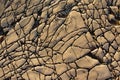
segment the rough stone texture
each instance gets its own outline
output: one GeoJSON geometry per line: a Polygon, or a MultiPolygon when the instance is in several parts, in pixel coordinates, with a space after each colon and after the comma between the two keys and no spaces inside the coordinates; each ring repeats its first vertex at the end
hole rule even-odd
{"type": "Polygon", "coordinates": [[[0,80],[120,80],[120,0],[0,0],[0,80]]]}

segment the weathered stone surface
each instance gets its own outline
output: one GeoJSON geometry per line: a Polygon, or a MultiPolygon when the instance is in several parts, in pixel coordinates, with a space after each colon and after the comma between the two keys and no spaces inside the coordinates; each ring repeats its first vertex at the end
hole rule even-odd
{"type": "Polygon", "coordinates": [[[118,52],[116,52],[114,56],[114,57],[118,62],[120,59],[120,53],[118,52]]]}
{"type": "Polygon", "coordinates": [[[56,70],[57,74],[61,74],[65,72],[66,70],[67,72],[67,68],[68,68],[66,64],[63,63],[61,64],[54,65],[56,66],[56,70]]]}
{"type": "Polygon", "coordinates": [[[0,0],[0,80],[120,80],[120,22],[120,0],[0,0]]]}
{"type": "Polygon", "coordinates": [[[91,58],[92,57],[86,56],[84,58],[80,58],[80,59],[76,61],[77,65],[81,68],[91,68],[100,63],[96,60],[91,58]]]}
{"type": "Polygon", "coordinates": [[[100,42],[98,43],[102,45],[106,43],[107,41],[103,36],[99,36],[98,38],[97,36],[97,41],[100,42]]]}
{"type": "Polygon", "coordinates": [[[88,76],[89,80],[97,79],[98,80],[104,80],[109,78],[110,76],[111,78],[111,74],[107,66],[105,65],[101,65],[97,66],[92,69],[91,70],[89,73],[89,78],[88,76]]]}
{"type": "Polygon", "coordinates": [[[19,38],[16,33],[15,31],[14,33],[14,29],[11,29],[11,31],[9,31],[8,36],[6,38],[6,42],[9,46],[9,44],[14,42],[18,40],[19,38]]]}
{"type": "Polygon", "coordinates": [[[104,35],[107,40],[111,42],[115,39],[115,37],[111,31],[109,31],[104,34],[104,35]]]}
{"type": "Polygon", "coordinates": [[[6,2],[3,0],[1,0],[0,3],[0,16],[3,14],[5,7],[4,3],[6,2]]]}
{"type": "Polygon", "coordinates": [[[87,48],[88,49],[89,48],[88,41],[86,38],[85,34],[81,35],[76,41],[75,39],[74,45],[77,46],[78,46],[84,49],[87,48]]]}
{"type": "Polygon", "coordinates": [[[45,75],[49,75],[53,73],[53,69],[47,67],[41,66],[39,67],[35,67],[35,69],[36,71],[45,75]]]}
{"type": "Polygon", "coordinates": [[[120,44],[120,36],[119,34],[116,38],[116,41],[119,46],[120,44]]]}
{"type": "Polygon", "coordinates": [[[87,80],[88,72],[86,69],[78,69],[77,71],[77,75],[75,79],[76,80],[87,80]]]}
{"type": "Polygon", "coordinates": [[[1,26],[4,27],[8,26],[7,19],[5,18],[4,17],[1,21],[1,26]]]}

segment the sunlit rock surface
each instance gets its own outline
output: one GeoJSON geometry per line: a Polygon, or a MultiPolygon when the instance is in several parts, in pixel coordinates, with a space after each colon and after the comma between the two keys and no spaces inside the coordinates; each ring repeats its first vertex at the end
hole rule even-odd
{"type": "Polygon", "coordinates": [[[0,80],[120,80],[120,0],[0,0],[0,80]]]}

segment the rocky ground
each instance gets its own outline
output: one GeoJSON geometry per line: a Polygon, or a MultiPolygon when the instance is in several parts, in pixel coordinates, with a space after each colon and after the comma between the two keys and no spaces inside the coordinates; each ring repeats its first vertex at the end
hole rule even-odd
{"type": "Polygon", "coordinates": [[[0,80],[120,80],[120,0],[0,0],[0,80]]]}

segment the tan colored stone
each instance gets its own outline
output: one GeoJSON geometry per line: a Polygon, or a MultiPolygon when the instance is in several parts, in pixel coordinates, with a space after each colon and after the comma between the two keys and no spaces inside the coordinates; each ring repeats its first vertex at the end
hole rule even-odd
{"type": "Polygon", "coordinates": [[[27,4],[24,4],[18,8],[17,9],[16,11],[18,15],[19,14],[22,13],[25,9],[26,5],[27,4]]]}
{"type": "MultiPolygon", "coordinates": [[[[114,68],[114,73],[115,71],[116,75],[119,75],[120,74],[119,70],[120,72],[120,66],[118,66],[114,68]]],[[[119,64],[120,64],[120,63],[119,62],[119,64]]]]}
{"type": "Polygon", "coordinates": [[[10,69],[8,66],[6,66],[2,69],[4,70],[4,74],[3,75],[5,74],[6,77],[10,77],[11,75],[11,73],[9,73],[10,69]]]}
{"type": "Polygon", "coordinates": [[[2,68],[0,68],[0,76],[1,78],[4,74],[4,72],[2,68]]]}
{"type": "Polygon", "coordinates": [[[104,32],[100,29],[96,29],[98,30],[94,30],[96,31],[94,32],[96,36],[98,36],[102,34],[104,32]]]}
{"type": "Polygon", "coordinates": [[[114,68],[118,66],[119,65],[117,61],[113,61],[111,64],[112,68],[114,68]]]}
{"type": "Polygon", "coordinates": [[[92,10],[88,9],[86,12],[89,17],[90,15],[93,19],[94,15],[94,10],[90,9],[92,10]]]}
{"type": "Polygon", "coordinates": [[[43,73],[45,75],[49,75],[53,73],[53,69],[52,69],[48,67],[42,66],[37,66],[39,67],[35,67],[35,70],[40,73],[43,73]]]}
{"type": "Polygon", "coordinates": [[[60,53],[64,53],[67,49],[69,46],[70,48],[70,45],[74,42],[74,38],[71,38],[71,39],[64,43],[64,44],[59,50],[60,53]]]}
{"type": "Polygon", "coordinates": [[[61,64],[57,64],[55,65],[57,74],[61,74],[65,72],[65,70],[66,72],[68,68],[66,64],[62,63],[61,64]]]}
{"type": "Polygon", "coordinates": [[[110,9],[114,12],[112,13],[117,14],[118,10],[118,7],[116,6],[110,6],[110,9]]]}
{"type": "Polygon", "coordinates": [[[69,78],[68,74],[64,73],[60,76],[62,80],[70,80],[70,76],[69,78]]]}
{"type": "Polygon", "coordinates": [[[76,72],[74,67],[73,69],[72,69],[66,72],[68,73],[65,74],[68,74],[69,77],[72,78],[76,76],[76,72]]]}
{"type": "Polygon", "coordinates": [[[29,35],[29,40],[33,40],[37,37],[37,33],[38,34],[36,29],[35,29],[31,31],[29,35]]]}
{"type": "Polygon", "coordinates": [[[116,52],[114,56],[115,60],[119,61],[120,59],[120,52],[116,52]]]}
{"type": "MultiPolygon", "coordinates": [[[[41,21],[42,23],[46,21],[48,16],[48,11],[46,10],[42,12],[41,15],[41,21]]],[[[47,8],[46,6],[45,10],[47,8]]]]}
{"type": "Polygon", "coordinates": [[[90,52],[95,55],[98,51],[98,49],[94,49],[94,50],[90,52]]]}
{"type": "Polygon", "coordinates": [[[70,63],[70,67],[75,68],[78,66],[74,63],[70,63]]]}
{"type": "Polygon", "coordinates": [[[13,15],[11,15],[7,17],[7,22],[10,26],[14,21],[15,20],[13,15]]]}
{"type": "Polygon", "coordinates": [[[110,31],[109,31],[105,33],[104,34],[105,38],[109,41],[112,42],[115,38],[114,34],[110,31]]]}
{"type": "Polygon", "coordinates": [[[85,34],[83,34],[76,40],[75,40],[73,44],[76,46],[80,46],[80,48],[87,49],[89,49],[88,40],[86,38],[85,34]]]}
{"type": "Polygon", "coordinates": [[[64,42],[63,41],[59,41],[53,48],[55,50],[59,50],[62,46],[63,44],[64,46],[64,42]]]}
{"type": "Polygon", "coordinates": [[[120,5],[120,1],[118,0],[117,0],[116,5],[120,5]]]}
{"type": "Polygon", "coordinates": [[[45,80],[52,80],[52,77],[50,76],[46,76],[45,80]]]}
{"type": "Polygon", "coordinates": [[[41,33],[41,32],[43,29],[45,25],[45,23],[41,23],[37,28],[37,32],[40,33],[41,33]]]}
{"type": "Polygon", "coordinates": [[[104,56],[106,57],[103,57],[103,61],[107,62],[111,62],[112,60],[112,56],[111,58],[110,53],[108,53],[104,56]]]}
{"type": "Polygon", "coordinates": [[[19,47],[19,44],[17,43],[15,43],[7,49],[7,51],[8,53],[13,51],[19,47]]]}
{"type": "Polygon", "coordinates": [[[28,70],[27,72],[22,75],[22,77],[26,80],[32,79],[32,80],[36,79],[34,80],[39,80],[40,78],[44,80],[44,79],[43,75],[31,70],[28,70]]]}
{"type": "Polygon", "coordinates": [[[67,5],[73,4],[75,1],[73,0],[67,0],[67,5]]]}
{"type": "Polygon", "coordinates": [[[86,69],[78,69],[77,72],[77,77],[76,75],[75,80],[87,80],[88,72],[86,69]]]}
{"type": "MultiPolygon", "coordinates": [[[[81,35],[83,32],[87,31],[86,29],[80,29],[80,30],[75,31],[68,34],[67,33],[65,28],[62,29],[61,33],[58,34],[64,34],[62,35],[63,36],[63,39],[62,40],[65,41],[65,42],[74,37],[74,39],[77,39],[79,36],[77,34],[81,35]],[[65,36],[66,35],[66,36],[65,36]],[[64,36],[65,36],[65,37],[64,36]]],[[[62,26],[65,27],[65,26],[62,26]]]]}
{"type": "Polygon", "coordinates": [[[22,19],[21,19],[19,23],[21,27],[24,27],[25,26],[30,22],[31,16],[30,17],[26,17],[22,19]]]}
{"type": "Polygon", "coordinates": [[[33,14],[33,15],[36,20],[38,18],[38,14],[36,13],[33,14]]]}
{"type": "Polygon", "coordinates": [[[44,42],[48,35],[48,32],[47,31],[49,27],[49,25],[46,25],[42,32],[41,31],[41,35],[38,41],[38,43],[44,42]]]}
{"type": "Polygon", "coordinates": [[[99,66],[95,66],[94,68],[90,70],[88,78],[90,80],[103,80],[107,79],[111,77],[111,74],[107,66],[105,65],[97,65],[99,66]]]}
{"type": "MultiPolygon", "coordinates": [[[[75,48],[74,50],[75,46],[73,49],[73,47],[69,47],[65,52],[63,55],[63,60],[66,62],[71,62],[77,59],[77,57],[75,51],[74,52],[75,48]]],[[[80,49],[79,48],[79,50],[80,50],[80,49]]]]}
{"type": "Polygon", "coordinates": [[[83,20],[83,18],[82,18],[80,13],[75,11],[71,11],[68,16],[68,19],[66,23],[67,23],[67,24],[66,28],[68,33],[69,33],[75,30],[85,28],[85,24],[83,20]]]}
{"type": "Polygon", "coordinates": [[[117,42],[115,41],[114,40],[112,44],[111,44],[113,48],[117,50],[118,46],[117,42]]]}
{"type": "Polygon", "coordinates": [[[102,49],[103,48],[99,48],[97,53],[94,55],[96,56],[100,59],[102,60],[105,55],[105,54],[102,49]]]}
{"type": "Polygon", "coordinates": [[[38,59],[34,58],[32,58],[31,60],[30,58],[29,64],[32,66],[40,64],[42,64],[39,58],[38,59]]]}
{"type": "Polygon", "coordinates": [[[35,22],[34,18],[32,17],[28,24],[26,26],[25,25],[23,29],[25,34],[28,34],[32,28],[35,22]]]}
{"type": "Polygon", "coordinates": [[[63,59],[61,54],[55,53],[57,54],[52,56],[54,57],[52,58],[54,63],[58,63],[63,62],[63,59]]]}
{"type": "Polygon", "coordinates": [[[105,43],[103,46],[103,47],[107,52],[109,49],[109,43],[105,43]]]}
{"type": "Polygon", "coordinates": [[[40,0],[33,0],[35,1],[30,1],[29,7],[27,8],[30,8],[34,6],[39,4],[40,0]]]}
{"type": "Polygon", "coordinates": [[[89,33],[91,32],[87,32],[86,35],[87,40],[90,42],[94,41],[93,40],[93,38],[91,34],[89,33]]]}
{"type": "Polygon", "coordinates": [[[63,58],[65,62],[71,62],[78,58],[79,58],[88,53],[89,53],[90,50],[88,49],[82,49],[78,47],[69,47],[65,52],[63,55],[63,58]]]}
{"type": "Polygon", "coordinates": [[[11,29],[9,32],[7,37],[6,38],[6,42],[8,45],[18,40],[19,38],[15,31],[13,30],[15,29],[11,29]]]}
{"type": "Polygon", "coordinates": [[[90,3],[88,2],[92,0],[81,0],[81,3],[85,4],[89,4],[90,3]]]}
{"type": "Polygon", "coordinates": [[[109,52],[111,53],[115,53],[116,51],[111,45],[109,48],[109,52]]]}
{"type": "MultiPolygon", "coordinates": [[[[63,25],[64,19],[54,19],[50,24],[48,32],[49,34],[49,36],[53,36],[53,35],[59,28],[60,25],[61,27],[62,23],[63,25]],[[57,24],[57,25],[56,26],[56,24],[57,24]]],[[[61,35],[62,35],[62,34],[61,33],[61,35]]]]}
{"type": "Polygon", "coordinates": [[[97,9],[106,8],[107,6],[107,2],[104,0],[99,1],[101,0],[94,0],[93,3],[93,4],[97,9]]]}
{"type": "Polygon", "coordinates": [[[89,69],[93,67],[98,64],[99,64],[98,60],[92,59],[92,58],[88,56],[84,56],[86,57],[80,58],[80,59],[76,61],[77,65],[81,68],[89,68],[89,69]]]}
{"type": "Polygon", "coordinates": [[[59,2],[59,4],[55,6],[55,8],[53,10],[53,14],[54,14],[62,10],[65,6],[66,5],[66,1],[63,1],[59,2]]]}
{"type": "Polygon", "coordinates": [[[119,46],[120,44],[120,36],[119,34],[116,38],[116,41],[119,46]]]}
{"type": "Polygon", "coordinates": [[[97,41],[100,42],[98,43],[102,45],[106,43],[108,41],[103,37],[99,36],[98,38],[97,36],[97,41]]]}
{"type": "Polygon", "coordinates": [[[5,8],[4,2],[3,1],[5,0],[1,0],[0,3],[0,17],[3,13],[5,8]]]}
{"type": "Polygon", "coordinates": [[[99,26],[100,19],[98,19],[99,21],[98,21],[91,19],[93,20],[89,19],[89,24],[91,27],[90,26],[91,31],[94,30],[94,31],[100,28],[100,24],[99,26]]]}
{"type": "Polygon", "coordinates": [[[8,25],[6,17],[5,19],[4,17],[1,21],[1,26],[3,27],[7,27],[8,25]]]}
{"type": "Polygon", "coordinates": [[[25,59],[22,59],[18,60],[14,62],[13,61],[13,65],[15,65],[15,68],[22,66],[26,61],[25,59]]]}

